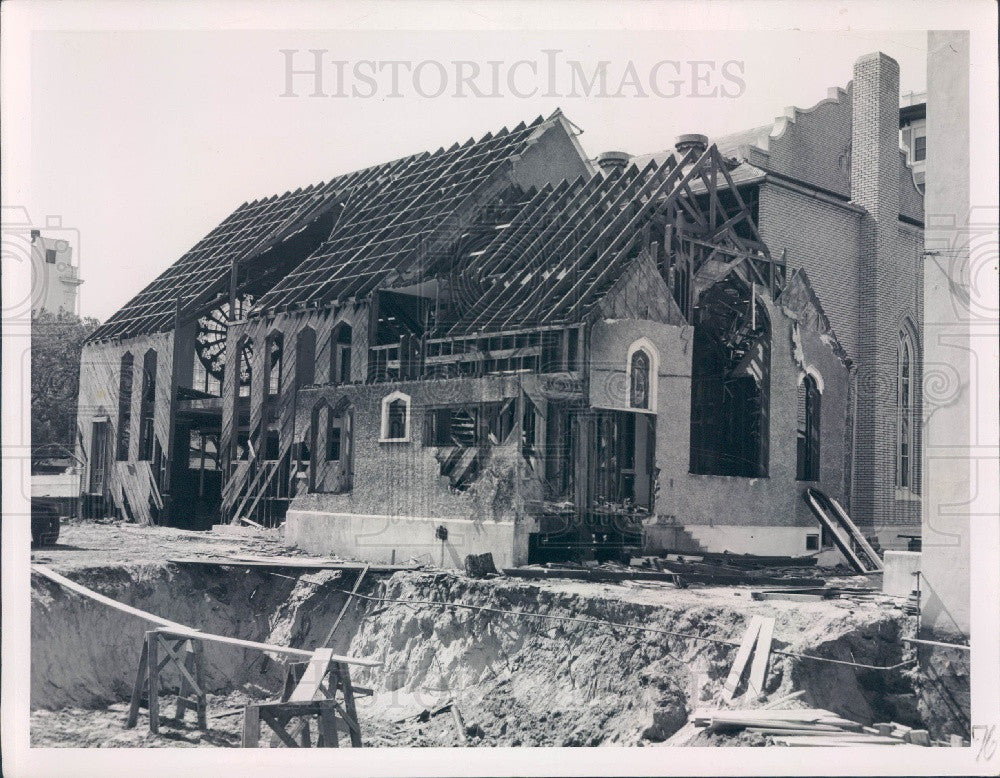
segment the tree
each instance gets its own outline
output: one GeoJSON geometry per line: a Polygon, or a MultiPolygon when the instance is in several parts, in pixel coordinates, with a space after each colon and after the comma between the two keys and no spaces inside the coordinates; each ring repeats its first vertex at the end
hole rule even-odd
{"type": "Polygon", "coordinates": [[[76,445],[76,419],[79,383],[80,359],[84,341],[99,326],[99,321],[92,318],[84,318],[62,311],[56,314],[43,310],[32,317],[31,342],[31,428],[33,453],[64,448],[74,452],[76,445]]]}

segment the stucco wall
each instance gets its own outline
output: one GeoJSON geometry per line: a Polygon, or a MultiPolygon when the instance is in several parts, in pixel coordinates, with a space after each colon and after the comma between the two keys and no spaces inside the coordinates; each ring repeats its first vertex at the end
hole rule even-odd
{"type": "Polygon", "coordinates": [[[371,553],[426,554],[426,545],[440,546],[433,533],[440,524],[450,527],[449,540],[461,563],[465,554],[492,551],[498,563],[523,563],[527,557],[527,534],[536,527],[524,510],[526,468],[517,443],[492,447],[485,458],[481,474],[466,491],[457,491],[441,473],[437,447],[424,445],[424,426],[428,407],[454,404],[499,401],[519,395],[520,383],[516,377],[488,377],[476,379],[455,379],[344,386],[318,386],[299,392],[296,431],[301,440],[308,435],[311,412],[318,402],[334,405],[342,398],[348,398],[353,416],[352,490],[343,494],[301,493],[293,499],[286,521],[287,539],[309,549],[353,553],[368,559],[376,559],[361,547],[371,547],[371,553]],[[410,396],[410,436],[407,442],[380,442],[382,399],[396,391],[410,396]]]}
{"type": "Polygon", "coordinates": [[[689,474],[691,369],[693,328],[634,320],[600,321],[591,329],[591,403],[598,407],[627,408],[625,361],[630,345],[644,337],[656,348],[658,362],[655,411],[657,415],[656,461],[659,472],[654,518],[648,523],[647,542],[653,545],[693,538],[705,550],[764,553],[805,553],[805,535],[818,533],[818,525],[799,495],[806,485],[796,481],[796,409],[798,381],[803,372],[802,361],[822,376],[824,387],[821,409],[822,420],[821,477],[818,487],[837,498],[842,498],[848,414],[848,369],[819,334],[801,327],[797,328],[798,362],[793,356],[793,334],[797,324],[772,303],[765,301],[772,323],[770,446],[769,478],[746,478],[689,474]]]}

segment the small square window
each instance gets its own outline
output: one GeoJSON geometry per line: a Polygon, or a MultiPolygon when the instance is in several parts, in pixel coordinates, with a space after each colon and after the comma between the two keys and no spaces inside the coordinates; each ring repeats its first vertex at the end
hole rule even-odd
{"type": "Polygon", "coordinates": [[[47,263],[52,264],[56,264],[57,260],[57,253],[55,249],[46,249],[45,255],[47,263]]]}
{"type": "Polygon", "coordinates": [[[808,534],[806,537],[806,551],[818,551],[820,548],[820,534],[808,534]]]}

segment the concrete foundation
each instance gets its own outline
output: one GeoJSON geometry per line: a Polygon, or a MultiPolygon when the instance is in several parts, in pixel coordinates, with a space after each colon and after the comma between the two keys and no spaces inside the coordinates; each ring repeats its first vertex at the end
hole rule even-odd
{"type": "Polygon", "coordinates": [[[689,552],[705,551],[712,552],[728,552],[738,554],[804,556],[815,552],[807,549],[806,535],[821,535],[821,528],[764,526],[752,527],[741,525],[687,525],[682,527],[645,527],[645,545],[651,551],[667,549],[689,552]]]}
{"type": "Polygon", "coordinates": [[[463,568],[466,554],[492,553],[495,565],[499,568],[527,564],[527,536],[514,521],[490,521],[476,522],[465,519],[321,512],[291,509],[287,513],[285,527],[285,541],[311,554],[323,555],[332,554],[382,563],[403,563],[411,558],[447,568],[463,568]],[[440,526],[447,530],[447,539],[443,542],[435,536],[440,526]]]}
{"type": "Polygon", "coordinates": [[[888,550],[884,553],[883,562],[884,567],[883,584],[883,593],[893,596],[907,597],[916,586],[916,580],[914,574],[921,569],[921,552],[896,551],[888,550]]]}

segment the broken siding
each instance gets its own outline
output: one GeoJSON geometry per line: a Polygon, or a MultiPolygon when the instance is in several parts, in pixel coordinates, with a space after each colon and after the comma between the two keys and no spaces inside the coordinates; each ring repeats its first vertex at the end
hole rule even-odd
{"type": "Polygon", "coordinates": [[[153,523],[157,512],[163,508],[161,489],[156,485],[160,474],[154,471],[154,462],[137,460],[139,453],[143,379],[143,357],[151,347],[157,352],[157,370],[154,397],[153,431],[155,440],[165,461],[170,455],[170,419],[173,366],[173,337],[171,333],[162,333],[116,343],[86,344],[81,355],[80,396],[78,411],[78,429],[81,452],[88,464],[82,479],[83,491],[88,491],[92,464],[89,460],[93,445],[93,422],[107,416],[109,444],[104,494],[119,515],[143,524],[153,523]],[[117,460],[117,443],[119,432],[119,381],[122,355],[132,353],[134,360],[132,383],[128,460],[117,460]]]}
{"type": "MultiPolygon", "coordinates": [[[[226,476],[223,487],[223,515],[241,507],[250,508],[241,498],[249,497],[253,502],[255,492],[265,488],[265,479],[290,479],[295,473],[276,471],[272,476],[261,471],[270,406],[275,408],[275,425],[278,431],[279,459],[288,456],[294,443],[308,441],[309,426],[308,413],[303,419],[296,384],[298,373],[297,338],[307,327],[316,333],[314,383],[329,384],[332,333],[342,323],[352,326],[351,381],[361,383],[365,376],[369,325],[368,306],[357,304],[335,309],[329,308],[235,323],[227,332],[227,355],[236,354],[237,346],[247,337],[253,342],[249,399],[242,399],[249,407],[249,432],[256,456],[245,460],[233,460],[236,437],[235,427],[238,390],[236,371],[227,370],[224,377],[222,430],[220,442],[226,476]],[[275,397],[268,397],[267,354],[266,341],[275,332],[282,335],[280,393],[275,397]]],[[[287,490],[288,484],[282,484],[282,490],[287,490]]]]}

